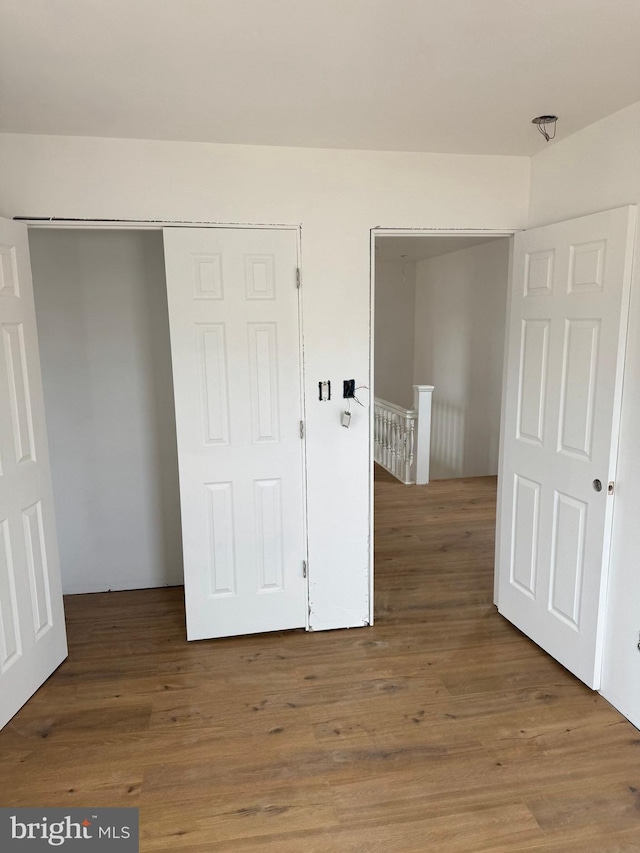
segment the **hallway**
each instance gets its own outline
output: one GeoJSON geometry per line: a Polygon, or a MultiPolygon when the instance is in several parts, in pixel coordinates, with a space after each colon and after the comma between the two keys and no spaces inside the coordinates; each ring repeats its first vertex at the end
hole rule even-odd
{"type": "Polygon", "coordinates": [[[439,480],[426,487],[406,487],[376,464],[375,469],[375,545],[376,623],[403,622],[425,622],[424,609],[437,611],[447,608],[470,607],[469,618],[478,617],[478,608],[489,608],[493,599],[493,578],[496,488],[496,477],[439,480]]]}

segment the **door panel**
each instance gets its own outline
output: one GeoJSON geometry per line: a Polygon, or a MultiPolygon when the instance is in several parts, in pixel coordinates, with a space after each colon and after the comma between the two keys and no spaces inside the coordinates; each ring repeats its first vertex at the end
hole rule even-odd
{"type": "Polygon", "coordinates": [[[290,230],[202,228],[165,228],[164,237],[176,409],[185,571],[185,587],[188,639],[198,639],[301,627],[306,623],[307,597],[302,565],[305,558],[302,417],[302,387],[296,233],[290,230]]]}
{"type": "Polygon", "coordinates": [[[500,612],[591,687],[599,686],[609,545],[614,496],[608,493],[607,485],[614,480],[636,209],[627,207],[528,231],[516,236],[511,290],[505,397],[505,413],[499,495],[498,604],[500,612]],[[593,487],[599,479],[602,491],[593,487]]]}
{"type": "Polygon", "coordinates": [[[49,463],[26,225],[0,219],[0,727],[7,722],[67,656],[66,638],[49,463]]]}

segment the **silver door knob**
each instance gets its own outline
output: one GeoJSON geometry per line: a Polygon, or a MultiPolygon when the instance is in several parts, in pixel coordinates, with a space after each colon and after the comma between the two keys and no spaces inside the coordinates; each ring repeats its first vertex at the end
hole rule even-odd
{"type": "Polygon", "coordinates": [[[602,482],[598,479],[594,479],[593,482],[593,487],[596,492],[598,492],[602,491],[602,482]]]}

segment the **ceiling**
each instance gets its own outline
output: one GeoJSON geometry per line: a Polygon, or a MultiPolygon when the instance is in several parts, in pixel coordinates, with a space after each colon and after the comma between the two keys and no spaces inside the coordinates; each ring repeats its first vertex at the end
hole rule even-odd
{"type": "Polygon", "coordinates": [[[314,147],[532,155],[547,145],[529,121],[542,112],[559,114],[558,140],[640,98],[640,2],[636,0],[2,0],[0,7],[0,127],[1,131],[314,147]]]}
{"type": "Polygon", "coordinates": [[[469,236],[421,235],[417,234],[402,236],[376,236],[376,261],[398,261],[402,259],[414,262],[428,259],[492,241],[498,239],[507,239],[503,236],[469,236]]]}

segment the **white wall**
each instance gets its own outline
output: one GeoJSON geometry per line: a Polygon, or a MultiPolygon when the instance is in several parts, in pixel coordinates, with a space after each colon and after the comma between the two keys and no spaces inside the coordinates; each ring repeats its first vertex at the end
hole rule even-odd
{"type": "Polygon", "coordinates": [[[64,593],[74,593],[182,584],[181,538],[174,406],[162,236],[154,232],[55,231],[32,231],[30,243],[62,575],[64,593]]]}
{"type": "Polygon", "coordinates": [[[497,473],[499,440],[501,395],[509,256],[509,237],[418,262],[416,266],[415,351],[414,383],[434,385],[432,405],[431,479],[493,475],[497,473]]]}
{"type": "Polygon", "coordinates": [[[369,620],[369,426],[365,410],[355,414],[349,431],[340,426],[341,399],[336,395],[329,404],[317,401],[317,381],[330,378],[337,388],[346,377],[369,385],[370,229],[378,226],[392,228],[463,228],[518,229],[526,223],[530,159],[517,157],[443,155],[283,148],[8,134],[0,136],[0,162],[3,166],[0,202],[4,215],[203,220],[227,223],[301,223],[306,381],[309,560],[311,624],[314,629],[361,625],[369,620]]]}
{"type": "MultiPolygon", "coordinates": [[[[640,727],[640,653],[637,647],[640,636],[640,525],[640,340],[640,233],[637,237],[625,370],[621,430],[617,476],[606,638],[602,694],[636,725],[640,727]]],[[[626,204],[640,203],[640,102],[552,146],[533,159],[530,220],[532,225],[544,224],[626,204]]]]}
{"type": "Polygon", "coordinates": [[[375,396],[408,409],[413,408],[414,398],[413,390],[414,346],[414,320],[416,285],[416,266],[412,261],[375,261],[375,396]]]}

